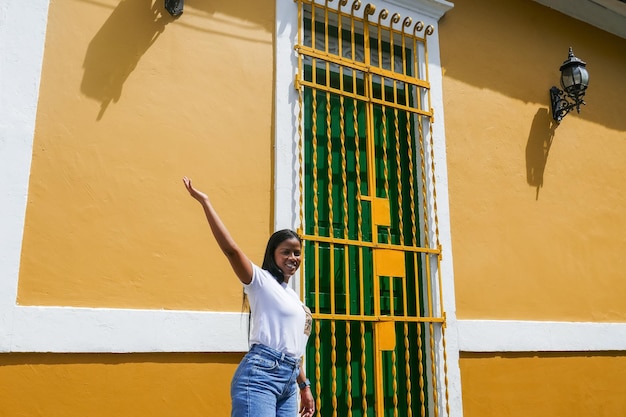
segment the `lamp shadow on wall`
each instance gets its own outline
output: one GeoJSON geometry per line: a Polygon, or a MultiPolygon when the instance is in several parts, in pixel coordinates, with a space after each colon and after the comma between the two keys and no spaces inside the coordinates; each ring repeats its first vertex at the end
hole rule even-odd
{"type": "Polygon", "coordinates": [[[544,174],[550,149],[554,136],[554,132],[558,124],[552,120],[549,109],[543,108],[538,110],[533,119],[526,147],[525,158],[526,156],[526,171],[527,183],[531,186],[536,187],[536,200],[538,200],[540,188],[543,186],[544,174]]]}
{"type": "Polygon", "coordinates": [[[120,99],[124,84],[137,65],[142,56],[155,42],[164,29],[166,24],[175,20],[161,6],[161,2],[150,0],[122,0],[114,10],[89,44],[83,64],[84,73],[80,88],[82,93],[91,98],[100,102],[100,111],[97,117],[97,121],[102,118],[111,101],[116,102],[120,99]]]}

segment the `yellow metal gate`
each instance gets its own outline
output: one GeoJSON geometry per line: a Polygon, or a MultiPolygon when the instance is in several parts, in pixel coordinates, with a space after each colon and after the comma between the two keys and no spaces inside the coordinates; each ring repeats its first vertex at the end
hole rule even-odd
{"type": "Polygon", "coordinates": [[[440,265],[441,251],[438,236],[431,107],[427,67],[427,38],[434,28],[390,12],[356,1],[322,2],[296,0],[299,12],[298,73],[295,84],[299,94],[299,119],[300,233],[304,240],[303,296],[313,312],[314,325],[307,353],[307,368],[320,416],[438,416],[448,414],[445,344],[445,314],[442,309],[440,265]]]}

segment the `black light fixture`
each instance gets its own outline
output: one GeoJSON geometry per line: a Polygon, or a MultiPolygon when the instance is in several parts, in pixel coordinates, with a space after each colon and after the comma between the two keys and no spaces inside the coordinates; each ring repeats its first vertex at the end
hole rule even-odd
{"type": "Polygon", "coordinates": [[[588,84],[589,78],[585,62],[574,56],[572,48],[570,46],[568,59],[560,66],[561,76],[560,81],[563,91],[554,86],[550,89],[552,116],[555,121],[559,122],[574,108],[580,113],[580,106],[586,104],[583,100],[588,84]]]}
{"type": "Polygon", "coordinates": [[[165,0],[164,5],[165,9],[173,16],[176,17],[180,16],[183,12],[184,0],[165,0]]]}

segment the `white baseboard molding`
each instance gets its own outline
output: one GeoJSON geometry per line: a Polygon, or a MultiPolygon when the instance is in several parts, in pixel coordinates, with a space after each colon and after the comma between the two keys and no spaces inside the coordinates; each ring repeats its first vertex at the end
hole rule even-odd
{"type": "Polygon", "coordinates": [[[536,321],[480,320],[458,320],[455,326],[458,331],[459,351],[464,352],[496,352],[589,351],[626,351],[626,323],[611,323],[536,321]]]}

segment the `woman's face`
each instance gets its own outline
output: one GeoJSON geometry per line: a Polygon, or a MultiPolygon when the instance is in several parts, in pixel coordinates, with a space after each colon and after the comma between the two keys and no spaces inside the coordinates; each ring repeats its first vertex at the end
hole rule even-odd
{"type": "Polygon", "coordinates": [[[299,240],[295,238],[291,238],[284,241],[279,244],[274,252],[274,261],[278,267],[283,273],[285,281],[296,272],[300,265],[301,259],[301,244],[299,240]]]}

